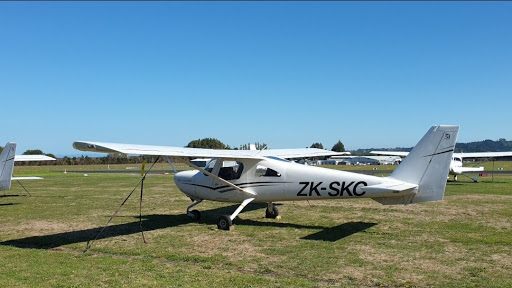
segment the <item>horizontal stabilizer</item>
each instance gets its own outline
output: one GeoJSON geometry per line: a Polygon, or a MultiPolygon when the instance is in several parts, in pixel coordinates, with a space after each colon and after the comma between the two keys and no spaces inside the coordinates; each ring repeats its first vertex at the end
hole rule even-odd
{"type": "Polygon", "coordinates": [[[406,195],[399,197],[387,197],[371,198],[375,201],[378,202],[383,205],[407,205],[412,203],[412,200],[415,194],[409,194],[411,195],[406,195]]]}
{"type": "Polygon", "coordinates": [[[369,194],[378,193],[379,195],[382,194],[390,193],[395,194],[393,193],[407,192],[411,192],[419,186],[417,185],[404,182],[400,182],[396,183],[384,183],[376,185],[369,186],[363,187],[361,189],[369,194]]]}
{"type": "Polygon", "coordinates": [[[45,178],[37,177],[12,177],[11,180],[40,180],[45,178]]]}
{"type": "Polygon", "coordinates": [[[53,161],[57,159],[44,155],[15,155],[14,161],[16,162],[23,161],[53,161]]]}

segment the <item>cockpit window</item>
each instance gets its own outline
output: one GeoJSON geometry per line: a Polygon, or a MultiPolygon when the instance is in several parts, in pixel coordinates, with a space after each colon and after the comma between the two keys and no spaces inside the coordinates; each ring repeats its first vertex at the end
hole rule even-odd
{"type": "Polygon", "coordinates": [[[215,158],[211,160],[206,164],[206,165],[204,169],[206,171],[211,173],[216,163],[217,159],[215,158]]]}
{"type": "Polygon", "coordinates": [[[222,167],[220,168],[218,176],[223,179],[226,180],[234,180],[239,179],[243,171],[244,166],[242,162],[238,161],[229,161],[225,160],[227,161],[223,161],[222,167]]]}
{"type": "Polygon", "coordinates": [[[256,171],[256,177],[281,177],[281,174],[275,170],[272,169],[265,166],[259,165],[258,164],[256,171]]]}

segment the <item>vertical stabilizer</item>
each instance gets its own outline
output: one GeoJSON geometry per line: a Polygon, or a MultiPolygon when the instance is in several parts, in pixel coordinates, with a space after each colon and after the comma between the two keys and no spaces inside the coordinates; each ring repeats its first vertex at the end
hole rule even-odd
{"type": "Polygon", "coordinates": [[[438,126],[433,126],[418,143],[399,166],[393,172],[389,177],[400,181],[418,185],[418,191],[412,199],[410,203],[415,203],[431,201],[442,200],[445,192],[447,178],[459,128],[459,126],[442,125],[438,126]]]}
{"type": "Polygon", "coordinates": [[[10,189],[11,185],[11,180],[13,171],[15,154],[16,150],[16,143],[7,143],[0,155],[0,190],[6,190],[10,189]]]}

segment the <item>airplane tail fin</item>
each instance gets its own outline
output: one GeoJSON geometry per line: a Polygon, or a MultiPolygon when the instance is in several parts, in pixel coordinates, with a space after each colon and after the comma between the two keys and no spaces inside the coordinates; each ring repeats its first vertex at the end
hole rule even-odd
{"type": "Polygon", "coordinates": [[[7,143],[0,155],[0,190],[5,190],[10,189],[12,176],[14,165],[14,161],[16,149],[16,143],[7,143]]]}
{"type": "MultiPolygon", "coordinates": [[[[443,199],[446,186],[447,178],[459,128],[459,126],[440,125],[431,127],[429,130],[408,155],[389,177],[390,179],[417,185],[417,191],[412,198],[408,199],[407,203],[417,203],[440,200],[443,199]]],[[[384,204],[407,204],[398,198],[392,201],[389,197],[385,202],[374,199],[384,204]]]]}

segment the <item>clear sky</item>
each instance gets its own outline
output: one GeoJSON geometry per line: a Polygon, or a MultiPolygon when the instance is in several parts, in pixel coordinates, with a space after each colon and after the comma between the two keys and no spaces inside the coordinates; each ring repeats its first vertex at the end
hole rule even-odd
{"type": "Polygon", "coordinates": [[[213,137],[233,147],[250,142],[268,143],[270,148],[290,148],[307,147],[318,141],[328,150],[340,139],[347,149],[381,147],[412,147],[433,124],[461,124],[458,142],[505,138],[512,141],[512,2],[168,2],[37,2],[0,2],[0,93],[1,121],[0,146],[9,141],[18,142],[18,155],[31,148],[58,155],[82,153],[71,148],[75,140],[182,146],[195,139],[213,137]]]}

